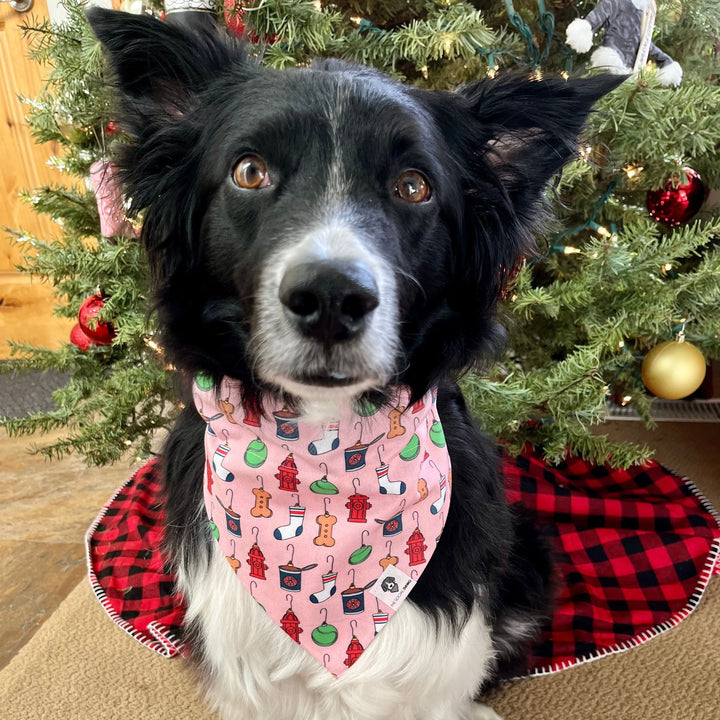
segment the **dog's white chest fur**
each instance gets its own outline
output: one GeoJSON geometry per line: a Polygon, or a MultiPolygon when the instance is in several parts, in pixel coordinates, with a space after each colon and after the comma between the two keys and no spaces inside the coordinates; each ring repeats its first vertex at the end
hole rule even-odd
{"type": "Polygon", "coordinates": [[[411,603],[404,603],[383,631],[348,671],[336,680],[322,666],[281,631],[264,612],[237,579],[218,546],[214,544],[210,565],[180,572],[178,585],[188,602],[187,620],[199,630],[205,646],[204,662],[208,700],[224,720],[448,720],[469,720],[483,717],[488,708],[473,703],[473,697],[487,675],[493,655],[489,626],[476,608],[465,626],[458,634],[445,619],[437,623],[411,603]]]}

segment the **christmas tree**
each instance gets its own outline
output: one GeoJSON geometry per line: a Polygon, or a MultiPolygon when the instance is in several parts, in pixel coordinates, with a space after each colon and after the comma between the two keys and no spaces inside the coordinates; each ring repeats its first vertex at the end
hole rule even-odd
{"type": "MultiPolygon", "coordinates": [[[[652,2],[624,0],[624,15],[604,17],[607,0],[596,3],[488,2],[409,0],[373,1],[248,0],[198,15],[174,6],[167,20],[180,23],[217,22],[246,37],[251,53],[275,69],[305,65],[319,55],[372,65],[419,87],[446,89],[480,77],[520,71],[533,77],[583,75],[611,63],[633,74],[602,102],[587,124],[580,151],[546,195],[553,218],[537,238],[537,251],[504,271],[512,277],[499,307],[509,337],[504,357],[463,378],[463,389],[488,431],[516,449],[531,441],[554,460],[569,451],[622,466],[647,457],[648,449],[610,442],[592,428],[604,420],[609,396],[633,405],[644,420],[651,423],[649,387],[669,398],[691,393],[702,378],[704,359],[720,357],[720,215],[703,205],[705,188],[718,187],[720,178],[720,136],[717,62],[720,45],[720,5],[714,0],[659,0],[653,27],[652,2]],[[673,355],[670,379],[652,377],[662,352],[673,355]],[[629,24],[636,23],[637,50],[622,46],[629,24]]],[[[78,451],[93,465],[147,453],[155,432],[172,424],[176,412],[171,375],[155,337],[148,272],[137,231],[142,218],[127,220],[110,162],[114,145],[128,141],[114,123],[113,100],[102,50],[86,24],[81,3],[67,0],[65,22],[27,27],[35,58],[49,66],[49,83],[40,98],[28,100],[31,124],[38,141],[59,140],[65,153],[54,161],[68,176],[67,186],[37,188],[26,195],[35,208],[63,223],[64,239],[51,243],[16,232],[17,240],[31,240],[36,252],[26,260],[25,270],[55,285],[60,316],[81,317],[70,344],[58,352],[17,345],[5,372],[53,368],[73,373],[67,386],[55,392],[56,411],[4,422],[9,432],[20,434],[66,427],[65,439],[36,449],[50,457],[78,451]]],[[[141,11],[161,14],[162,8],[144,6],[141,11]]]]}

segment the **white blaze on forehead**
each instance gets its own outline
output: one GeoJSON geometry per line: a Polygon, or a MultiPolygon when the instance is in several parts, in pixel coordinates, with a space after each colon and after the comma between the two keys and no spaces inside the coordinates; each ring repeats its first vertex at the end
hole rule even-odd
{"type": "Polygon", "coordinates": [[[348,106],[351,93],[351,83],[338,76],[335,95],[331,97],[327,107],[327,114],[330,130],[331,152],[328,169],[327,182],[325,193],[325,200],[328,205],[332,205],[347,196],[349,185],[345,172],[340,133],[341,116],[348,106]]]}

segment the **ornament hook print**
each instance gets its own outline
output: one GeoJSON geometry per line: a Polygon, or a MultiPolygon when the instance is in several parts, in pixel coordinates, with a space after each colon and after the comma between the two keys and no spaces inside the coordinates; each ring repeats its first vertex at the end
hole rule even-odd
{"type": "Polygon", "coordinates": [[[310,484],[310,489],[313,493],[325,495],[335,495],[339,494],[338,487],[328,480],[329,471],[326,462],[322,462],[318,465],[324,472],[323,476],[319,479],[310,484]]]}
{"type": "Polygon", "coordinates": [[[314,643],[320,647],[326,648],[333,645],[337,640],[339,635],[338,630],[334,625],[328,623],[328,612],[327,608],[321,608],[320,615],[324,614],[321,625],[317,626],[312,632],[311,637],[314,643]]]}
{"type": "Polygon", "coordinates": [[[226,488],[226,496],[230,494],[230,501],[228,507],[223,506],[221,501],[218,499],[225,512],[226,518],[226,524],[228,532],[237,537],[242,537],[240,521],[241,520],[240,516],[232,507],[234,495],[232,488],[226,488]]]}
{"type": "Polygon", "coordinates": [[[232,553],[231,556],[228,556],[227,559],[234,572],[238,572],[237,571],[241,564],[239,560],[236,557],[236,548],[235,539],[232,537],[230,541],[232,549],[232,553]]]}

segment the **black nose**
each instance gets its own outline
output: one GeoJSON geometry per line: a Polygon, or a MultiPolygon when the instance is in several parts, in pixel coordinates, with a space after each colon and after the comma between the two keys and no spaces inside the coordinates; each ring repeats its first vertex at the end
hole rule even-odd
{"type": "Polygon", "coordinates": [[[291,319],[305,336],[327,343],[349,340],[363,329],[365,319],[379,304],[378,288],[370,269],[360,262],[340,261],[330,262],[305,262],[287,270],[280,284],[279,297],[291,319]]]}

